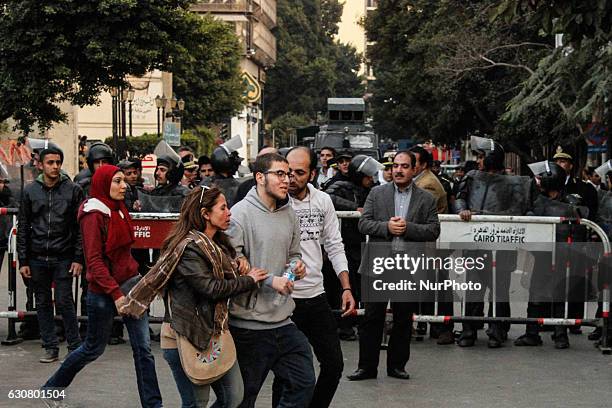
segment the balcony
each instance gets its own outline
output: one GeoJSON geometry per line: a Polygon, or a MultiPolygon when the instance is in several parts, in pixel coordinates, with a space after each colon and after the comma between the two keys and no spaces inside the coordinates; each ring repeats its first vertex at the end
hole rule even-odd
{"type": "Polygon", "coordinates": [[[254,23],[253,34],[253,42],[252,44],[255,50],[255,54],[251,57],[263,66],[268,66],[273,65],[276,61],[276,39],[266,25],[261,23],[254,23]]]}
{"type": "Polygon", "coordinates": [[[200,13],[227,14],[243,14],[245,17],[249,15],[262,22],[270,28],[276,27],[276,13],[277,9],[275,0],[198,0],[191,8],[192,11],[200,13]]]}
{"type": "Polygon", "coordinates": [[[272,28],[276,27],[276,23],[277,9],[275,0],[253,0],[253,10],[254,16],[265,24],[268,28],[272,28]]]}

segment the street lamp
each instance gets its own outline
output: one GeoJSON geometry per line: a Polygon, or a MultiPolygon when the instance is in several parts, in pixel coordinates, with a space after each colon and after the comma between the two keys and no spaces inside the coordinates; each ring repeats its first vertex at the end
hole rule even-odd
{"type": "Polygon", "coordinates": [[[116,152],[118,145],[118,136],[117,127],[118,118],[117,105],[118,87],[111,87],[109,91],[112,99],[112,128],[113,146],[116,152]]]}
{"type": "Polygon", "coordinates": [[[162,99],[158,94],[155,98],[155,105],[157,109],[157,130],[158,140],[160,137],[160,109],[162,106],[162,99]]]}
{"type": "Polygon", "coordinates": [[[182,136],[182,129],[183,131],[182,124],[182,117],[185,106],[185,102],[182,98],[178,100],[177,104],[179,112],[180,129],[180,133],[182,136]]]}
{"type": "Polygon", "coordinates": [[[131,88],[128,89],[127,98],[129,109],[129,136],[131,137],[133,136],[132,131],[132,104],[135,96],[135,92],[133,88],[129,87],[131,88]]]}

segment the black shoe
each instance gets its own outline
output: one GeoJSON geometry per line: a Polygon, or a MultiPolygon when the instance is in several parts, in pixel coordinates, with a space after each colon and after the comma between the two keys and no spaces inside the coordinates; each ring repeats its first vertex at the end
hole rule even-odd
{"type": "Polygon", "coordinates": [[[125,344],[126,342],[127,341],[120,337],[111,337],[108,342],[108,345],[116,345],[125,344]]]}
{"type": "Polygon", "coordinates": [[[409,374],[403,369],[396,368],[392,369],[388,369],[386,374],[390,377],[406,380],[410,378],[409,374]]]}
{"type": "Polygon", "coordinates": [[[487,343],[488,348],[498,348],[502,347],[503,343],[501,340],[495,337],[489,337],[489,339],[487,343]]]}
{"type": "Polygon", "coordinates": [[[476,342],[477,335],[475,331],[463,331],[460,336],[457,343],[460,347],[470,347],[474,346],[475,340],[476,342]]]}
{"type": "Polygon", "coordinates": [[[345,330],[339,330],[339,337],[341,340],[348,341],[354,341],[358,338],[357,337],[353,329],[351,327],[349,330],[343,329],[345,330]]]}
{"type": "Polygon", "coordinates": [[[46,349],[43,355],[39,360],[39,362],[44,363],[51,363],[59,360],[59,351],[56,349],[46,349]]]}
{"type": "Polygon", "coordinates": [[[421,322],[420,321],[417,325],[416,332],[417,335],[425,335],[427,332],[427,323],[421,322]]]}
{"type": "Polygon", "coordinates": [[[540,336],[536,335],[524,334],[515,340],[514,343],[515,346],[541,346],[542,344],[542,340],[540,336]]]}
{"type": "Polygon", "coordinates": [[[437,342],[438,345],[445,345],[454,344],[455,342],[454,336],[452,332],[444,332],[440,334],[439,334],[437,342]]]}
{"type": "Polygon", "coordinates": [[[566,349],[570,347],[569,340],[567,334],[562,334],[558,335],[553,335],[552,338],[554,341],[554,347],[557,349],[566,349]]]}
{"type": "Polygon", "coordinates": [[[602,331],[603,331],[601,327],[597,327],[595,330],[588,335],[588,340],[592,341],[596,341],[600,339],[602,335],[602,331]]]}
{"type": "Polygon", "coordinates": [[[363,369],[357,369],[355,372],[347,376],[348,381],[359,381],[369,379],[374,379],[378,376],[376,372],[369,372],[363,369]]]}

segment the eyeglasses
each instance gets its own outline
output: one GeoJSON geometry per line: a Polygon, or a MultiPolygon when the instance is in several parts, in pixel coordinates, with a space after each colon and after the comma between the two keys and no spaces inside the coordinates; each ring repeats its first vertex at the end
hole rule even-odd
{"type": "Polygon", "coordinates": [[[275,174],[279,179],[284,180],[285,178],[289,178],[293,177],[293,174],[290,172],[286,172],[282,170],[277,170],[275,171],[265,171],[264,174],[275,174]]]}
{"type": "Polygon", "coordinates": [[[201,193],[199,201],[200,206],[202,204],[203,196],[204,192],[210,189],[210,187],[206,186],[201,186],[201,193]]]}

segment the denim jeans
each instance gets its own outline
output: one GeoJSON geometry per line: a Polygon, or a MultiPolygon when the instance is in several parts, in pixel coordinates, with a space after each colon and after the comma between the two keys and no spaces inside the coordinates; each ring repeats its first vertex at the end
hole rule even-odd
{"type": "Polygon", "coordinates": [[[68,273],[73,260],[67,259],[44,260],[35,258],[30,260],[30,268],[31,272],[36,304],[37,315],[43,347],[48,350],[59,350],[59,344],[55,329],[53,299],[51,286],[55,282],[55,303],[58,313],[62,316],[69,350],[73,350],[79,347],[81,340],[79,336],[75,305],[72,296],[73,277],[68,273]]]}
{"type": "MultiPolygon", "coordinates": [[[[297,327],[307,338],[310,343],[320,365],[320,371],[309,407],[322,408],[330,406],[338,386],[344,368],[343,357],[338,334],[336,319],[333,314],[325,293],[315,297],[306,299],[294,299],[296,306],[292,318],[297,327]]],[[[277,406],[282,388],[279,377],[275,377],[273,384],[273,406],[277,406]]]]}
{"type": "Polygon", "coordinates": [[[256,330],[246,329],[229,326],[236,346],[239,365],[244,382],[244,398],[240,407],[247,408],[254,407],[259,392],[270,370],[274,373],[275,378],[279,378],[282,387],[277,408],[294,407],[308,407],[310,402],[315,385],[315,377],[310,346],[306,337],[293,323],[276,329],[256,330]]]}
{"type": "Polygon", "coordinates": [[[174,378],[182,401],[181,408],[206,408],[208,404],[210,387],[212,387],[217,398],[211,408],[236,408],[242,402],[244,387],[243,382],[238,362],[221,378],[210,385],[197,385],[191,382],[185,373],[181,364],[178,349],[163,349],[163,355],[171,369],[174,378]]]}
{"type": "MultiPolygon", "coordinates": [[[[42,388],[64,388],[69,386],[78,372],[102,355],[110,337],[114,313],[116,308],[113,299],[109,296],[88,292],[87,299],[88,324],[86,338],[80,347],[68,355],[60,367],[45,384],[42,388]]],[[[154,358],[151,352],[148,325],[148,315],[145,314],[141,319],[123,318],[124,322],[127,328],[132,349],[141,406],[146,408],[161,407],[162,401],[156,374],[154,358]]]]}

